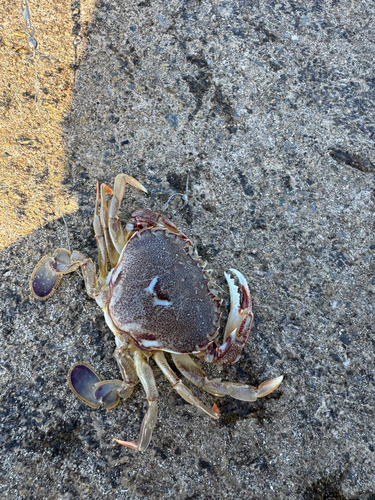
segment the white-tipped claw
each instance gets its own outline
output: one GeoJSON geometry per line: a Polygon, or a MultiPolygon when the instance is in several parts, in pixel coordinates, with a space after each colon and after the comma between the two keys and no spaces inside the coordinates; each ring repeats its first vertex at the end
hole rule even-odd
{"type": "Polygon", "coordinates": [[[245,278],[241,272],[233,268],[230,268],[230,271],[236,275],[242,286],[247,286],[247,282],[245,278]]]}

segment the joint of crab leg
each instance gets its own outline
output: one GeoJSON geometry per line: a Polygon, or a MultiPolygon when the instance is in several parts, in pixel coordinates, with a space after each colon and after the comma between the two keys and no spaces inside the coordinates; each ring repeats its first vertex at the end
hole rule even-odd
{"type": "Polygon", "coordinates": [[[257,388],[246,384],[226,382],[223,382],[230,396],[234,398],[242,401],[246,401],[250,402],[255,401],[259,398],[257,388]]]}
{"type": "Polygon", "coordinates": [[[190,381],[197,386],[214,395],[220,397],[228,395],[236,399],[247,401],[254,401],[261,397],[265,396],[277,388],[283,379],[283,376],[265,381],[257,388],[242,383],[222,382],[219,380],[209,380],[199,366],[192,360],[188,354],[172,354],[173,361],[180,372],[190,381]]]}
{"type": "Polygon", "coordinates": [[[134,362],[136,371],[142,384],[147,396],[149,406],[147,412],[142,421],[138,444],[135,442],[122,441],[114,438],[118,443],[131,448],[137,451],[144,451],[148,446],[151,440],[152,432],[156,424],[158,412],[157,402],[159,397],[153,373],[151,368],[147,363],[143,354],[141,351],[135,350],[134,353],[134,362]]]}
{"type": "Polygon", "coordinates": [[[148,192],[145,187],[138,181],[132,177],[126,174],[120,174],[116,177],[113,192],[113,197],[110,203],[108,213],[108,224],[110,236],[117,251],[120,254],[126,242],[126,236],[119,220],[118,215],[120,205],[125,193],[126,183],[146,193],[148,192]]]}
{"type": "Polygon", "coordinates": [[[113,194],[112,189],[108,185],[103,183],[100,188],[101,197],[100,202],[100,222],[102,229],[106,248],[109,261],[110,261],[111,267],[115,267],[118,261],[119,253],[115,247],[115,246],[109,231],[109,225],[108,208],[106,196],[108,194],[113,194]]]}
{"type": "Polygon", "coordinates": [[[125,189],[127,183],[136,188],[146,193],[148,193],[147,189],[137,180],[131,176],[126,174],[120,174],[116,176],[114,187],[114,196],[121,202],[122,198],[124,197],[125,189]]]}
{"type": "Polygon", "coordinates": [[[227,337],[224,343],[219,347],[215,342],[210,345],[205,352],[203,359],[207,362],[217,362],[224,365],[233,364],[238,361],[249,336],[253,319],[253,315],[246,315],[239,327],[232,331],[227,337]]]}
{"type": "Polygon", "coordinates": [[[244,384],[238,383],[227,382],[223,382],[228,391],[230,396],[236,399],[244,401],[255,401],[260,398],[264,397],[274,391],[281,383],[283,379],[283,375],[274,379],[268,380],[260,384],[258,388],[244,384]]]}
{"type": "Polygon", "coordinates": [[[69,273],[75,271],[77,267],[76,263],[72,261],[70,251],[65,249],[59,248],[54,251],[53,257],[54,261],[51,265],[52,270],[58,273],[64,274],[69,273]]]}
{"type": "Polygon", "coordinates": [[[109,206],[108,219],[109,234],[110,234],[113,244],[119,254],[120,254],[124,246],[126,241],[125,234],[118,216],[119,209],[121,201],[114,196],[111,201],[109,206]]]}
{"type": "MultiPolygon", "coordinates": [[[[123,380],[127,387],[132,387],[132,391],[133,390],[138,380],[138,378],[134,363],[127,351],[127,345],[116,348],[114,354],[117,363],[122,375],[123,380]]],[[[120,397],[124,397],[120,394],[119,392],[120,397]]]]}
{"type": "Polygon", "coordinates": [[[149,407],[147,412],[142,422],[140,434],[139,438],[138,451],[144,451],[150,443],[152,432],[155,426],[157,421],[158,409],[157,401],[149,401],[149,407]]]}
{"type": "Polygon", "coordinates": [[[179,371],[191,382],[198,387],[203,389],[207,392],[215,396],[221,397],[229,394],[228,391],[220,380],[209,380],[206,376],[202,369],[194,362],[188,354],[177,354],[173,353],[172,356],[174,363],[179,371]]]}
{"type": "MultiPolygon", "coordinates": [[[[194,406],[198,407],[202,411],[215,419],[219,418],[219,412],[217,407],[212,409],[203,404],[181,381],[175,374],[169,365],[162,350],[157,352],[155,352],[153,356],[157,364],[161,370],[170,382],[172,386],[181,397],[186,401],[194,406]]],[[[198,370],[195,371],[195,378],[196,382],[192,382],[198,385],[198,379],[201,375],[199,371],[200,369],[195,365],[198,370]]],[[[177,356],[172,359],[178,359],[177,356]]]]}
{"type": "Polygon", "coordinates": [[[157,401],[149,401],[149,408],[142,422],[140,434],[138,444],[134,441],[123,441],[113,437],[113,439],[119,444],[140,452],[145,451],[149,444],[151,440],[152,432],[156,424],[158,411],[157,401]]]}
{"type": "Polygon", "coordinates": [[[95,265],[91,259],[85,257],[84,255],[77,251],[73,251],[71,257],[72,262],[81,268],[84,280],[87,293],[89,296],[94,298],[97,294],[98,290],[98,282],[96,274],[96,270],[95,265]]]}
{"type": "Polygon", "coordinates": [[[190,390],[179,380],[173,387],[180,396],[186,401],[194,406],[195,406],[208,415],[216,419],[220,417],[219,411],[216,405],[211,409],[209,408],[196,398],[190,390]]]}
{"type": "Polygon", "coordinates": [[[218,380],[209,380],[203,371],[191,358],[188,354],[172,354],[172,358],[178,370],[191,382],[198,387],[215,396],[222,397],[230,394],[225,383],[218,380]]]}
{"type": "Polygon", "coordinates": [[[87,291],[90,296],[94,296],[97,290],[97,280],[95,270],[95,266],[91,260],[87,258],[79,252],[75,251],[71,253],[65,249],[57,249],[52,256],[46,256],[41,260],[33,271],[30,284],[33,295],[37,298],[43,300],[51,296],[55,290],[59,282],[61,275],[73,272],[81,267],[85,282],[87,291]]]}
{"type": "MultiPolygon", "coordinates": [[[[103,190],[104,188],[104,192],[108,194],[113,194],[113,192],[109,185],[103,183],[100,187],[99,182],[98,180],[96,183],[96,205],[97,209],[99,209],[100,197],[100,192],[101,188],[103,190]]],[[[97,212],[98,214],[98,211],[97,212]]]]}
{"type": "Polygon", "coordinates": [[[224,383],[219,380],[210,380],[206,379],[206,381],[202,387],[205,391],[217,397],[222,397],[226,396],[230,394],[224,383]]]}
{"type": "Polygon", "coordinates": [[[118,395],[122,399],[127,399],[133,392],[134,388],[134,384],[129,385],[122,380],[106,380],[94,384],[96,389],[94,393],[95,398],[100,402],[105,401],[113,393],[118,395]]]}

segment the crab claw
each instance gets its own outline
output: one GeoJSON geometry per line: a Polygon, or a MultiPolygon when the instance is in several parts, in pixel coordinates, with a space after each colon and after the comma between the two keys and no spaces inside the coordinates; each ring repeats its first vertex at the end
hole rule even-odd
{"type": "Polygon", "coordinates": [[[97,397],[96,393],[98,390],[97,384],[101,382],[99,375],[88,365],[84,363],[78,363],[73,366],[69,372],[68,379],[70,387],[76,396],[87,405],[93,408],[103,407],[107,409],[114,408],[118,403],[120,399],[114,387],[108,390],[102,390],[102,394],[97,397]]]}

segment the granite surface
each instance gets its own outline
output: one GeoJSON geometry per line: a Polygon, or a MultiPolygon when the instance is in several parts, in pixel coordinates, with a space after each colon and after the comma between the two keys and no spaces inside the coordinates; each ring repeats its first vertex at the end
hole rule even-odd
{"type": "Polygon", "coordinates": [[[0,497],[4,499],[280,499],[375,500],[374,377],[375,270],[374,37],[375,5],[371,2],[305,0],[304,4],[271,1],[121,0],[34,2],[28,2],[41,52],[35,81],[33,58],[22,31],[22,18],[18,3],[0,6],[3,61],[1,70],[1,216],[0,415],[0,497]],[[93,410],[76,400],[67,383],[68,368],[79,360],[92,364],[105,378],[119,378],[113,356],[114,340],[96,303],[87,297],[80,272],[65,276],[53,297],[43,303],[32,299],[29,289],[30,274],[42,255],[69,244],[96,260],[96,248],[92,227],[96,181],[111,183],[120,171],[133,175],[149,189],[149,196],[130,188],[122,206],[121,219],[125,222],[134,208],[146,206],[160,212],[171,194],[187,192],[188,205],[175,196],[164,213],[192,239],[211,269],[223,299],[223,324],[230,306],[223,271],[234,266],[248,278],[254,302],[255,325],[241,360],[231,367],[203,366],[210,377],[255,384],[284,373],[284,383],[273,394],[252,404],[193,391],[206,403],[219,405],[221,419],[211,420],[181,400],[151,360],[161,396],[158,422],[149,450],[139,455],[114,443],[112,436],[136,440],[147,403],[142,388],[138,385],[132,397],[111,411],[93,410]]]}

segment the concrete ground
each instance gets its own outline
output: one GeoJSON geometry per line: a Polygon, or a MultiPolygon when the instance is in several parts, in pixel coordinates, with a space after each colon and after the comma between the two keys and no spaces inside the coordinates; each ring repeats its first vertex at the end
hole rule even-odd
{"type": "Polygon", "coordinates": [[[375,203],[374,104],[374,3],[362,1],[306,0],[301,8],[296,3],[267,1],[133,0],[66,1],[28,0],[40,57],[36,68],[22,28],[20,5],[6,2],[0,8],[1,48],[1,222],[0,413],[0,496],[4,499],[284,499],[375,499],[374,380],[375,203]],[[32,299],[29,289],[30,274],[42,255],[69,244],[96,260],[96,249],[92,226],[96,180],[112,183],[119,172],[131,173],[149,189],[149,196],[130,188],[120,215],[125,222],[134,208],[146,206],[160,212],[171,194],[185,193],[188,176],[188,205],[181,209],[182,199],[176,196],[164,213],[192,239],[211,269],[221,293],[225,320],[229,304],[223,271],[235,266],[248,278],[254,302],[255,322],[249,342],[239,363],[229,367],[204,366],[210,377],[255,384],[283,373],[286,379],[275,393],[254,403],[216,398],[193,389],[205,403],[218,405],[222,417],[215,422],[182,401],[152,362],[161,396],[159,417],[150,448],[142,455],[117,445],[111,438],[137,439],[147,400],[139,385],[131,398],[110,411],[90,409],[76,399],[67,385],[68,368],[79,360],[91,363],[106,379],[119,377],[113,356],[114,340],[96,303],[87,297],[80,272],[65,276],[56,294],[45,303],[32,299]]]}

